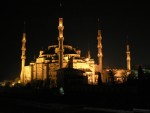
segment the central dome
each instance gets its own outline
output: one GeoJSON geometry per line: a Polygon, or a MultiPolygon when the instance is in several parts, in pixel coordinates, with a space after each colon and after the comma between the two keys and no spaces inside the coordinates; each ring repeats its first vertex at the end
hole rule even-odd
{"type": "MultiPolygon", "coordinates": [[[[52,42],[51,42],[48,47],[48,49],[43,52],[43,55],[48,54],[56,54],[56,48],[58,48],[58,41],[56,40],[52,42]]],[[[64,54],[77,54],[76,49],[71,46],[68,42],[64,41],[63,45],[64,49],[64,54]]]]}

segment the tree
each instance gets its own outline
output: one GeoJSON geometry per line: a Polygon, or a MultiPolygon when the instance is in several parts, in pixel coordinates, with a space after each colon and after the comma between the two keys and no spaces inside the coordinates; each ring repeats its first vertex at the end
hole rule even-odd
{"type": "Polygon", "coordinates": [[[110,79],[110,83],[113,84],[115,83],[114,78],[115,73],[111,70],[109,70],[108,74],[110,79]]]}
{"type": "Polygon", "coordinates": [[[98,86],[101,86],[102,84],[101,74],[102,73],[98,72],[98,86]]]}
{"type": "Polygon", "coordinates": [[[138,86],[139,94],[142,94],[142,96],[145,90],[144,89],[145,84],[144,86],[145,83],[144,82],[143,76],[144,74],[141,64],[138,68],[138,86]]]}
{"type": "Polygon", "coordinates": [[[141,65],[139,65],[138,70],[138,78],[140,81],[144,79],[143,78],[144,73],[141,65]]]}

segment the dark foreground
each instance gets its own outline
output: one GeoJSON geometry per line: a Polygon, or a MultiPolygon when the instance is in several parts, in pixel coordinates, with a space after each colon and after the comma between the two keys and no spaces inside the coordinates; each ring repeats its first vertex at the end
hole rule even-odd
{"type": "Polygon", "coordinates": [[[59,94],[57,89],[42,89],[22,88],[0,88],[0,113],[53,113],[88,113],[140,113],[150,113],[150,94],[147,88],[143,88],[139,90],[138,88],[134,86],[130,87],[126,87],[122,88],[123,87],[101,87],[97,87],[95,88],[91,87],[87,90],[79,92],[73,90],[69,90],[68,92],[63,95],[59,94]]]}

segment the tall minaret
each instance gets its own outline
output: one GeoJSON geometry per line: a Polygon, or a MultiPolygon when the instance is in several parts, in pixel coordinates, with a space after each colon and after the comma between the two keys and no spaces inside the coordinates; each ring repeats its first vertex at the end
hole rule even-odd
{"type": "MultiPolygon", "coordinates": [[[[25,78],[24,77],[24,69],[26,57],[25,53],[26,51],[26,44],[25,46],[26,42],[26,36],[25,29],[24,29],[22,41],[22,49],[21,47],[22,52],[21,61],[22,59],[21,64],[21,73],[20,77],[21,83],[24,83],[25,79],[24,81],[25,78]]],[[[25,21],[24,23],[24,28],[25,26],[25,21]]]]}
{"type": "Polygon", "coordinates": [[[63,18],[59,18],[59,27],[58,25],[59,35],[58,39],[59,43],[59,49],[58,47],[59,51],[58,49],[59,61],[59,68],[63,68],[63,54],[64,50],[63,43],[64,39],[63,34],[64,25],[63,27],[63,18]]]}
{"type": "Polygon", "coordinates": [[[64,39],[63,34],[64,27],[63,24],[62,11],[63,11],[62,7],[62,3],[61,2],[63,1],[60,0],[60,7],[59,11],[60,9],[59,13],[60,11],[59,17],[60,15],[59,20],[59,24],[58,28],[59,32],[58,43],[58,47],[59,45],[58,49],[59,63],[59,68],[63,68],[63,56],[64,48],[63,43],[64,39]]]}
{"type": "MultiPolygon", "coordinates": [[[[97,36],[98,43],[98,47],[97,45],[98,51],[98,68],[100,73],[102,73],[102,56],[103,58],[102,49],[102,43],[101,42],[102,38],[101,33],[101,31],[98,27],[98,38],[97,36]]],[[[99,18],[98,20],[98,25],[99,23],[99,18]]]]}
{"type": "Polygon", "coordinates": [[[129,44],[127,44],[127,52],[126,50],[127,57],[126,61],[127,59],[127,70],[130,71],[131,69],[131,60],[130,55],[129,44]]]}

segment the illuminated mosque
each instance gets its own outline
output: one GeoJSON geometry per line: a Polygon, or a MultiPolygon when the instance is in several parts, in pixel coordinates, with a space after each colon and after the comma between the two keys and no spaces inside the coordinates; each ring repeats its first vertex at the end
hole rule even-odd
{"type": "MultiPolygon", "coordinates": [[[[97,54],[98,60],[98,64],[96,64],[94,59],[92,59],[90,55],[90,51],[87,52],[89,56],[85,57],[81,57],[81,50],[70,45],[65,43],[65,39],[63,35],[64,26],[63,23],[63,18],[59,18],[58,27],[59,34],[58,37],[58,41],[53,44],[48,46],[48,48],[44,51],[45,50],[40,50],[39,52],[39,56],[34,60],[36,61],[31,61],[28,66],[25,64],[26,60],[26,34],[24,31],[22,41],[22,46],[21,51],[22,49],[21,63],[21,67],[20,82],[24,84],[26,84],[33,81],[40,80],[45,80],[49,79],[52,86],[53,87],[57,86],[58,72],[58,70],[62,69],[71,68],[76,70],[80,73],[81,70],[82,72],[82,76],[88,77],[87,78],[87,84],[91,84],[95,85],[98,84],[98,79],[99,75],[97,74],[101,73],[101,79],[103,83],[107,83],[110,82],[110,78],[107,73],[108,69],[103,69],[103,64],[102,41],[102,36],[101,31],[102,30],[98,29],[97,42],[97,49],[98,53],[97,54]]],[[[130,73],[131,68],[130,63],[131,58],[130,57],[130,53],[129,46],[127,43],[127,49],[126,53],[127,57],[127,69],[113,70],[115,70],[115,76],[118,76],[118,80],[121,73],[130,73]]]]}

